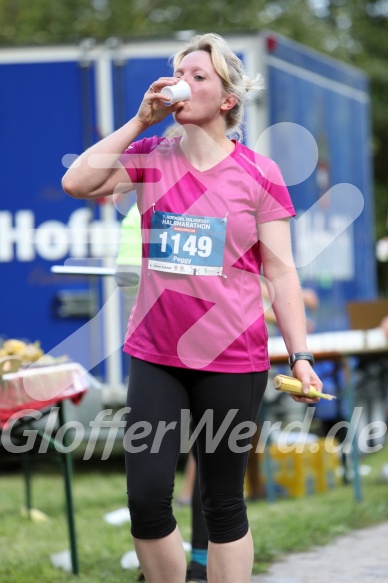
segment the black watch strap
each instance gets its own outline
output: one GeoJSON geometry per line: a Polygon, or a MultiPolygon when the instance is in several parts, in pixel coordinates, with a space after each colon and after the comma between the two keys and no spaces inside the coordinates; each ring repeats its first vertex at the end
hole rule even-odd
{"type": "Polygon", "coordinates": [[[313,354],[309,352],[295,352],[297,353],[292,353],[289,357],[288,361],[291,369],[293,368],[293,366],[297,360],[307,360],[310,362],[311,366],[313,366],[315,361],[313,354]]]}

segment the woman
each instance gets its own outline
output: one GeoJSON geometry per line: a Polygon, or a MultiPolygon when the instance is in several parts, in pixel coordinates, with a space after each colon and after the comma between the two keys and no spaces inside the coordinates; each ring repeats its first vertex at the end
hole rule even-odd
{"type": "MultiPolygon", "coordinates": [[[[253,547],[243,495],[243,485],[250,440],[267,379],[269,362],[260,288],[261,267],[272,291],[274,312],[289,353],[294,376],[301,380],[306,391],[310,384],[321,390],[321,383],[310,364],[314,361],[307,351],[304,309],[300,286],[291,253],[289,219],[295,212],[277,165],[228,137],[241,123],[246,99],[259,88],[259,82],[248,80],[241,62],[218,34],[205,34],[192,38],[175,57],[173,76],[156,79],[147,91],[136,115],[124,126],[85,152],[63,178],[64,191],[77,198],[100,197],[137,188],[143,235],[143,267],[137,299],[129,321],[124,348],[131,356],[126,443],[127,486],[135,548],[148,583],[184,583],[187,563],[171,508],[175,468],[180,446],[180,426],[183,412],[190,412],[197,429],[207,423],[196,439],[204,516],[209,534],[208,579],[210,583],[249,583],[253,561],[253,547]],[[137,139],[142,132],[171,114],[183,128],[183,137],[137,139]],[[190,85],[191,99],[166,106],[161,89],[182,79],[190,85]]],[[[313,402],[306,397],[293,397],[301,402],[313,402]]]]}

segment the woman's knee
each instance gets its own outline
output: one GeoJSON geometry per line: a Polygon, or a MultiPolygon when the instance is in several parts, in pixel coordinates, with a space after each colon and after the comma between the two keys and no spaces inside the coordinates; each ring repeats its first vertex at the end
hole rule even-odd
{"type": "Polygon", "coordinates": [[[131,520],[131,532],[136,538],[145,539],[154,539],[161,538],[168,535],[174,530],[176,523],[172,511],[172,497],[171,492],[163,491],[150,485],[145,487],[128,489],[128,504],[131,520]]]}
{"type": "Polygon", "coordinates": [[[216,543],[223,543],[232,542],[244,537],[248,531],[249,526],[247,516],[246,506],[243,493],[240,495],[229,495],[225,494],[210,495],[203,502],[203,511],[209,535],[209,541],[216,543]]]}

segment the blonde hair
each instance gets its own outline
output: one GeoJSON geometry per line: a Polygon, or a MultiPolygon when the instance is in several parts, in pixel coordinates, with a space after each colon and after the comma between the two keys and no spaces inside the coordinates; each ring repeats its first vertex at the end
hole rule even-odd
{"type": "Polygon", "coordinates": [[[263,78],[259,74],[252,80],[246,75],[243,63],[229,47],[223,37],[215,33],[207,33],[200,35],[196,35],[186,43],[180,51],[175,54],[172,60],[174,70],[178,67],[183,58],[190,53],[195,51],[202,50],[209,53],[215,70],[221,79],[224,89],[226,93],[234,93],[237,98],[237,102],[235,106],[225,114],[225,118],[226,128],[229,134],[236,134],[239,140],[242,141],[242,129],[244,114],[244,109],[247,102],[255,97],[260,93],[264,86],[263,78]]]}

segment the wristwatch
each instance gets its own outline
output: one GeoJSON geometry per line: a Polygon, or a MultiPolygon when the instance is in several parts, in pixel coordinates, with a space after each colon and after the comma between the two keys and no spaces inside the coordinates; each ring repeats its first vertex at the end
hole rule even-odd
{"type": "Polygon", "coordinates": [[[310,362],[311,366],[313,366],[315,361],[313,354],[309,352],[297,352],[291,354],[288,359],[289,365],[292,370],[293,366],[297,360],[307,360],[310,362]]]}

